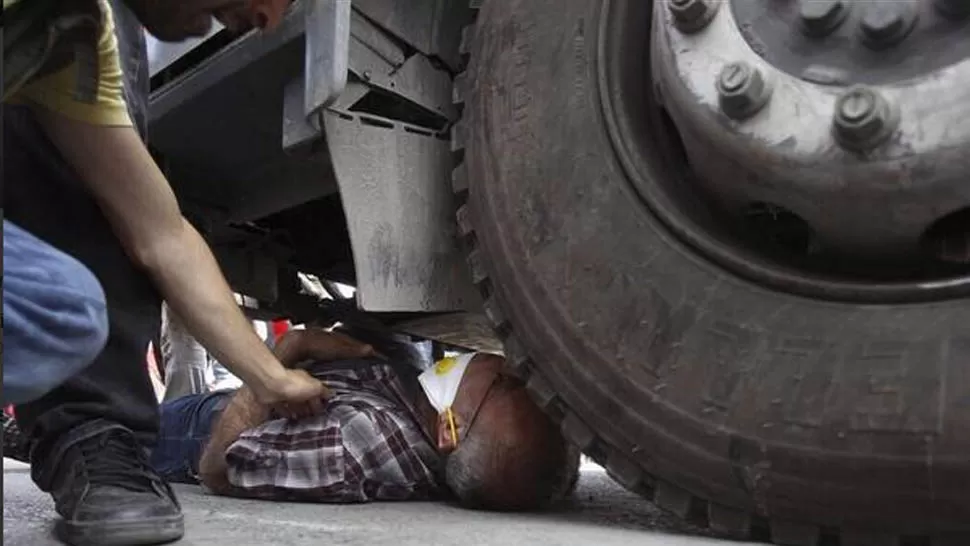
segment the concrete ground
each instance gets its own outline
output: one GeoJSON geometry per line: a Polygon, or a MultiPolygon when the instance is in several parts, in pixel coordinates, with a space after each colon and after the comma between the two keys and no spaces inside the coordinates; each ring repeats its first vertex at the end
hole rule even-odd
{"type": "MultiPolygon", "coordinates": [[[[205,495],[199,487],[180,486],[176,488],[186,516],[186,536],[178,546],[283,546],[428,546],[447,545],[488,546],[580,546],[640,545],[645,546],[732,546],[740,543],[717,540],[708,532],[680,522],[639,497],[627,492],[611,481],[602,469],[591,465],[585,467],[576,497],[553,510],[539,514],[499,514],[468,511],[447,505],[431,503],[377,503],[365,505],[333,505],[276,503],[223,498],[205,495]]],[[[31,483],[27,465],[4,459],[3,542],[4,546],[51,546],[59,544],[52,538],[54,515],[51,500],[31,483]]]]}

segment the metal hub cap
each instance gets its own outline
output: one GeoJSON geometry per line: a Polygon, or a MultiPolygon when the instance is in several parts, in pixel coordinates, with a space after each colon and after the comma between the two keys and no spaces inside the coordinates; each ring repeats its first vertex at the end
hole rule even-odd
{"type": "Polygon", "coordinates": [[[864,151],[874,148],[890,137],[898,122],[898,118],[887,100],[875,90],[861,85],[848,90],[836,100],[833,124],[836,138],[846,148],[858,151],[864,151]]]}
{"type": "Polygon", "coordinates": [[[914,27],[917,19],[917,13],[910,4],[903,2],[878,2],[866,6],[860,25],[866,44],[875,49],[892,46],[902,41],[914,27]]]}
{"type": "Polygon", "coordinates": [[[682,33],[694,33],[704,28],[713,18],[720,4],[720,0],[669,0],[668,6],[675,25],[682,33]]]}
{"type": "Polygon", "coordinates": [[[801,2],[799,13],[803,29],[808,34],[814,36],[823,36],[831,32],[843,22],[849,11],[847,4],[842,0],[819,0],[821,1],[801,2]]]}
{"type": "Polygon", "coordinates": [[[970,169],[970,20],[953,17],[955,2],[816,0],[764,2],[737,0],[715,14],[701,31],[685,35],[673,10],[657,10],[664,23],[656,26],[653,78],[663,89],[664,107],[683,141],[692,180],[716,208],[739,227],[753,214],[797,227],[803,234],[782,239],[798,242],[799,267],[809,262],[827,275],[847,275],[855,279],[941,278],[927,253],[927,239],[949,231],[970,241],[970,220],[962,228],[956,218],[970,209],[970,187],[965,178],[970,169]]]}
{"type": "Polygon", "coordinates": [[[725,114],[733,119],[740,120],[749,117],[761,109],[767,102],[770,96],[770,89],[760,71],[743,62],[735,62],[725,65],[718,77],[717,86],[721,107],[725,114]]]}
{"type": "Polygon", "coordinates": [[[771,1],[723,0],[728,4],[735,20],[743,22],[742,39],[759,55],[777,69],[800,78],[809,68],[821,66],[847,74],[851,83],[882,85],[925,75],[960,61],[966,56],[970,34],[970,3],[966,0],[803,0],[771,1]]]}

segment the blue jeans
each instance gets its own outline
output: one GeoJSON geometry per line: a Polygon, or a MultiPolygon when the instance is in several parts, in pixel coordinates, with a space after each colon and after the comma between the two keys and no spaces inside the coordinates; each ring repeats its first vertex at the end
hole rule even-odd
{"type": "Polygon", "coordinates": [[[95,359],[105,346],[109,331],[105,296],[100,283],[91,271],[78,261],[5,219],[3,225],[3,404],[23,404],[37,399],[80,372],[95,359]]]}
{"type": "Polygon", "coordinates": [[[234,391],[224,390],[210,393],[189,395],[160,404],[160,428],[157,443],[151,454],[150,461],[153,467],[162,477],[171,482],[182,483],[198,483],[198,465],[202,452],[210,437],[216,420],[228,403],[234,391]]]}

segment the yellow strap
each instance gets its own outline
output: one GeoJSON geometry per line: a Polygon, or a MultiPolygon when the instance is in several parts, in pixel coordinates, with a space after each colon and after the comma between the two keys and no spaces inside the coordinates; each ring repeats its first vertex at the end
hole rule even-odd
{"type": "Polygon", "coordinates": [[[450,429],[453,441],[455,447],[457,447],[458,443],[457,429],[453,412],[450,406],[446,410],[446,415],[450,429]]]}

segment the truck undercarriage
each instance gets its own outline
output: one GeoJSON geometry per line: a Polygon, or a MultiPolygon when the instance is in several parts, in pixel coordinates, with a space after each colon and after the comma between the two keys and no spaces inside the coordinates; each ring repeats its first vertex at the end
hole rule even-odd
{"type": "Polygon", "coordinates": [[[970,408],[965,402],[970,358],[970,189],[964,178],[970,163],[970,11],[959,2],[742,1],[674,0],[667,2],[601,1],[301,0],[275,34],[232,37],[220,31],[202,41],[153,51],[149,141],[190,219],[206,234],[235,289],[260,301],[260,313],[373,323],[458,345],[506,353],[512,367],[566,434],[624,485],[683,517],[699,517],[717,530],[794,545],[958,544],[970,533],[970,408]],[[357,286],[356,300],[318,301],[300,294],[296,271],[357,286]]]}

